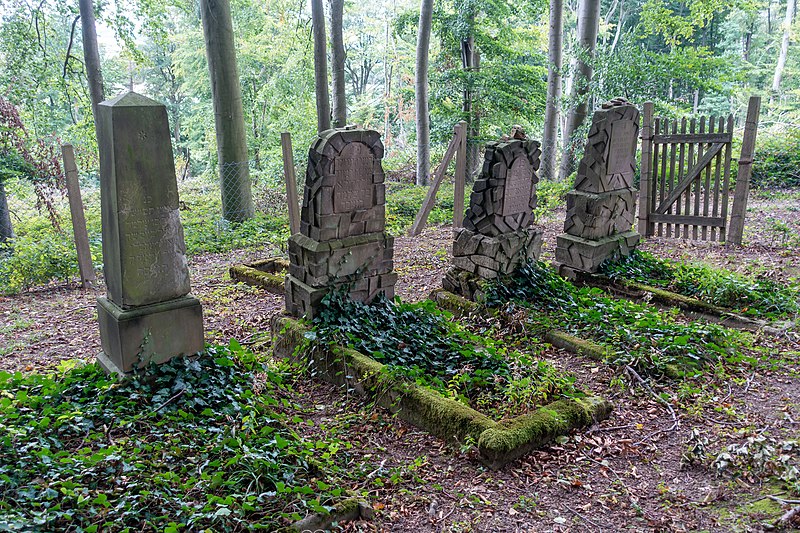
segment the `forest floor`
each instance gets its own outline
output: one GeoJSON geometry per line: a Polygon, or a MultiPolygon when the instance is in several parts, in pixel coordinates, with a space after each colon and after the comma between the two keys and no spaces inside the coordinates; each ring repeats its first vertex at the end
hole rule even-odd
{"type": "MultiPolygon", "coordinates": [[[[473,449],[454,447],[324,383],[300,379],[294,384],[294,400],[304,406],[304,416],[317,422],[293,429],[310,438],[333,437],[351,442],[353,455],[376,467],[356,490],[368,492],[375,518],[342,525],[346,531],[758,531],[792,525],[779,519],[800,503],[774,475],[780,465],[763,459],[770,451],[796,439],[800,422],[800,337],[797,328],[780,336],[755,333],[748,351],[758,361],[711,369],[703,378],[671,383],[652,382],[649,390],[617,368],[549,347],[543,357],[575,376],[580,387],[611,400],[615,406],[610,418],[516,461],[496,473],[481,466],[473,449]],[[703,459],[692,465],[693,458],[718,454],[731,446],[729,466],[720,473],[703,459]]],[[[64,359],[92,360],[100,348],[94,301],[104,290],[81,290],[75,285],[57,285],[0,298],[0,370],[41,371],[64,359]]],[[[796,281],[800,276],[800,197],[797,191],[752,197],[743,247],[661,238],[650,239],[641,246],[658,256],[722,266],[731,270],[796,281]]],[[[203,303],[208,342],[226,343],[233,337],[259,351],[268,348],[269,318],[283,309],[283,298],[230,280],[226,271],[231,264],[281,253],[278,246],[273,249],[196,256],[191,259],[192,291],[203,303]]],[[[405,300],[421,300],[437,287],[448,267],[452,234],[450,227],[432,227],[416,238],[398,237],[395,244],[395,267],[399,277],[396,293],[405,300]]],[[[556,234],[560,233],[565,212],[557,210],[539,223],[544,231],[543,259],[552,260],[556,234]]]]}

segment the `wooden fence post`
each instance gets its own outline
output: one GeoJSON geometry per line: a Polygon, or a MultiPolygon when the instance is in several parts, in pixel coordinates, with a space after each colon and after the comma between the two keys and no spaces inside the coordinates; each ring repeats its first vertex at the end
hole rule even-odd
{"type": "Polygon", "coordinates": [[[91,256],[83,206],[78,179],[78,175],[73,146],[68,144],[61,146],[72,224],[78,260],[79,272],[83,288],[93,288],[96,278],[91,256]]]}
{"type": "Polygon", "coordinates": [[[460,142],[457,150],[454,183],[454,195],[453,230],[458,229],[462,227],[465,213],[464,199],[466,176],[467,138],[466,131],[467,123],[461,120],[456,127],[460,138],[460,142]]]}
{"type": "Polygon", "coordinates": [[[651,186],[651,176],[653,129],[652,125],[654,106],[653,102],[645,102],[643,110],[643,121],[641,131],[642,146],[641,155],[640,185],[639,196],[638,231],[644,238],[653,234],[652,225],[649,222],[649,215],[652,209],[650,188],[651,186]]]}
{"type": "Polygon", "coordinates": [[[300,220],[298,195],[293,156],[291,137],[290,132],[281,132],[281,141],[284,169],[285,184],[286,188],[290,230],[293,235],[300,232],[300,220]]]}
{"type": "MultiPolygon", "coordinates": [[[[436,195],[443,179],[447,168],[461,142],[461,137],[466,135],[466,126],[460,122],[454,128],[454,135],[439,166],[435,172],[427,193],[422,205],[415,218],[414,222],[408,232],[408,236],[415,236],[419,234],[425,226],[429,215],[435,203],[436,195]]],[[[463,199],[462,201],[462,212],[463,210],[463,199]]]]}
{"type": "Polygon", "coordinates": [[[761,97],[751,96],[749,102],[740,157],[739,159],[735,189],[727,238],[728,244],[742,245],[742,240],[750,183],[760,109],[761,97]]]}

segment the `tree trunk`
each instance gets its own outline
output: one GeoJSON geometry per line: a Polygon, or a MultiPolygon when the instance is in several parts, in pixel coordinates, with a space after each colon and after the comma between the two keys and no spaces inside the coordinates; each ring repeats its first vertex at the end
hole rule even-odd
{"type": "Polygon", "coordinates": [[[542,142],[541,169],[541,179],[556,179],[558,146],[557,143],[557,136],[559,117],[559,109],[562,85],[561,75],[562,61],[563,27],[563,0],[550,0],[549,32],[549,62],[547,95],[542,142]]]}
{"type": "Polygon", "coordinates": [[[344,0],[330,0],[331,16],[331,50],[333,97],[333,127],[344,127],[347,122],[347,107],[345,89],[345,58],[346,54],[343,42],[343,16],[344,0]]]}
{"type": "Polygon", "coordinates": [[[599,22],[600,0],[580,0],[578,8],[578,22],[577,27],[579,56],[576,63],[576,68],[571,90],[570,98],[574,106],[568,116],[564,136],[565,147],[561,163],[559,178],[564,179],[570,176],[575,167],[576,141],[573,137],[585,120],[588,112],[588,97],[589,85],[592,75],[592,67],[590,63],[593,58],[597,40],[599,22]]]}
{"type": "Polygon", "coordinates": [[[0,253],[7,244],[9,240],[13,239],[14,235],[5,190],[2,179],[0,181],[0,253]]]}
{"type": "Polygon", "coordinates": [[[416,181],[417,185],[428,185],[430,170],[430,127],[428,101],[428,76],[429,54],[433,6],[433,0],[421,0],[416,57],[415,92],[416,125],[417,135],[417,168],[416,181]]]}
{"type": "Polygon", "coordinates": [[[324,12],[322,2],[322,0],[311,0],[312,16],[312,25],[314,41],[314,58],[316,103],[318,126],[318,132],[322,132],[331,128],[329,91],[328,87],[327,66],[327,49],[324,12]]]}
{"type": "Polygon", "coordinates": [[[787,0],[786,13],[783,30],[783,36],[777,63],[772,84],[772,90],[773,96],[779,92],[785,66],[787,59],[791,33],[791,27],[793,22],[795,11],[795,0],[787,0]]]}
{"type": "Polygon", "coordinates": [[[243,115],[241,91],[238,73],[229,0],[200,0],[201,12],[211,84],[215,120],[217,148],[221,189],[223,219],[236,222],[251,218],[254,213],[252,198],[246,137],[246,128],[243,115]]]}
{"type": "Polygon", "coordinates": [[[105,99],[104,94],[104,88],[96,31],[96,25],[92,0],[79,0],[79,7],[81,19],[81,24],[83,47],[83,52],[92,106],[93,115],[96,117],[96,106],[105,99]]]}

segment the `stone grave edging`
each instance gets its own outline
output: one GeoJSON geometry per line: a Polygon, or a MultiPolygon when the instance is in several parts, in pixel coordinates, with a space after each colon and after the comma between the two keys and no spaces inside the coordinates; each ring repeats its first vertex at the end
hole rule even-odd
{"type": "Polygon", "coordinates": [[[559,400],[541,407],[532,413],[497,422],[474,409],[425,387],[391,377],[382,364],[355,350],[339,346],[327,347],[320,350],[301,350],[308,341],[304,335],[310,329],[300,321],[281,315],[272,318],[273,348],[275,356],[308,362],[323,380],[339,385],[346,385],[357,393],[373,396],[377,404],[388,409],[404,420],[439,437],[461,443],[471,437],[477,443],[480,459],[491,469],[498,470],[510,462],[576,428],[587,426],[608,417],[613,405],[603,398],[589,395],[583,398],[559,400]]]}

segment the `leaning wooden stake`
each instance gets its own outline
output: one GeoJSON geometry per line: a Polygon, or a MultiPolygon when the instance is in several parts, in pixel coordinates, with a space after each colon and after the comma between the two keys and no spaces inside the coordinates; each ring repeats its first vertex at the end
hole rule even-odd
{"type": "Polygon", "coordinates": [[[281,141],[284,169],[290,227],[291,232],[293,235],[300,232],[300,219],[297,187],[293,157],[291,137],[290,133],[286,132],[281,132],[281,141]]]}
{"type": "Polygon", "coordinates": [[[729,229],[727,237],[727,244],[741,245],[750,183],[760,109],[761,98],[753,95],[749,101],[747,116],[739,161],[729,229]]]}
{"type": "MultiPolygon", "coordinates": [[[[466,124],[462,121],[457,124],[454,128],[454,135],[448,147],[444,157],[441,163],[435,172],[433,181],[429,188],[425,199],[408,233],[411,236],[415,236],[421,233],[427,222],[428,217],[434,205],[437,193],[445,174],[447,168],[454,155],[461,144],[461,139],[465,134],[466,124]]],[[[462,201],[462,207],[461,211],[463,211],[463,198],[462,201]]]]}
{"type": "Polygon", "coordinates": [[[644,105],[641,133],[642,142],[641,161],[638,225],[638,233],[644,237],[648,236],[652,234],[651,225],[648,220],[651,208],[650,194],[651,174],[651,160],[653,136],[652,122],[654,105],[653,102],[646,102],[644,105]]]}
{"type": "Polygon", "coordinates": [[[61,147],[65,173],[72,223],[82,287],[87,288],[93,288],[96,277],[92,262],[85,217],[78,179],[78,174],[72,145],[66,144],[61,147]]]}
{"type": "Polygon", "coordinates": [[[467,139],[466,133],[466,121],[461,121],[458,125],[461,131],[460,135],[460,140],[456,157],[456,163],[454,181],[454,196],[453,229],[457,229],[462,227],[465,213],[464,202],[466,175],[467,139]]]}

